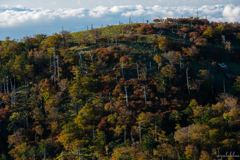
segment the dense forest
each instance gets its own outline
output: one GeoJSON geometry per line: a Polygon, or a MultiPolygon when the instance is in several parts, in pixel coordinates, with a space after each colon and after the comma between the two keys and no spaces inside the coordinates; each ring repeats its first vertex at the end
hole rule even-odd
{"type": "Polygon", "coordinates": [[[240,153],[240,105],[238,100],[240,88],[240,23],[230,23],[210,22],[206,19],[191,18],[180,18],[154,19],[152,23],[137,23],[123,24],[98,28],[91,28],[85,31],[71,33],[65,30],[51,35],[38,34],[33,37],[24,37],[20,41],[12,40],[8,37],[0,43],[0,160],[43,160],[87,160],[91,159],[102,160],[143,160],[147,159],[164,160],[198,160],[237,159],[237,153],[240,153]]]}

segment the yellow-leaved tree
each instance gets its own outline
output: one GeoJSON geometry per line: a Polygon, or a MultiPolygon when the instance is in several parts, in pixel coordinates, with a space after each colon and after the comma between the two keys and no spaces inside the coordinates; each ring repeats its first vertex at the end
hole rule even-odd
{"type": "Polygon", "coordinates": [[[163,61],[161,56],[157,55],[155,55],[153,59],[154,59],[154,60],[158,65],[160,68],[162,65],[162,61],[163,61]]]}
{"type": "Polygon", "coordinates": [[[169,51],[172,46],[172,39],[164,36],[160,36],[159,39],[158,37],[156,41],[158,44],[159,49],[163,51],[164,52],[169,51]]]}
{"type": "Polygon", "coordinates": [[[210,26],[206,27],[208,28],[203,32],[203,37],[209,39],[207,40],[214,38],[214,29],[210,26]]]}
{"type": "Polygon", "coordinates": [[[170,64],[167,65],[161,69],[162,72],[165,77],[169,78],[170,86],[171,84],[171,79],[175,77],[173,76],[177,75],[175,74],[176,72],[176,68],[174,67],[170,64]]]}
{"type": "Polygon", "coordinates": [[[211,156],[210,155],[207,151],[202,150],[201,153],[199,160],[212,160],[211,156]]]}
{"type": "Polygon", "coordinates": [[[61,142],[65,149],[65,150],[70,151],[73,155],[77,153],[83,146],[93,142],[93,137],[88,134],[92,132],[94,126],[96,125],[96,121],[97,115],[96,109],[94,105],[89,103],[86,103],[77,116],[74,120],[73,122],[70,122],[64,125],[63,128],[63,129],[59,135],[58,140],[60,142],[61,142]]]}

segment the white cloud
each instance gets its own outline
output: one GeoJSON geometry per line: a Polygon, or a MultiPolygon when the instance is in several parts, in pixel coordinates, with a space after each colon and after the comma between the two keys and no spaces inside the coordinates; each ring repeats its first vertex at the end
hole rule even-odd
{"type": "Polygon", "coordinates": [[[92,17],[100,17],[105,15],[106,14],[110,12],[108,7],[99,6],[99,7],[94,8],[91,10],[89,10],[89,16],[92,17]]]}
{"type": "Polygon", "coordinates": [[[196,16],[197,8],[199,17],[204,18],[207,16],[209,21],[224,21],[231,22],[240,20],[240,7],[231,4],[229,5],[215,5],[211,6],[205,5],[199,8],[189,7],[190,6],[172,7],[164,7],[157,5],[151,7],[139,5],[133,5],[117,6],[109,7],[99,6],[95,8],[91,9],[80,8],[76,9],[66,8],[53,9],[33,8],[27,8],[23,6],[19,5],[15,7],[10,6],[6,5],[0,5],[0,31],[1,29],[0,39],[4,39],[6,36],[10,36],[13,40],[13,38],[19,39],[28,34],[29,35],[40,33],[45,33],[50,34],[54,32],[58,32],[63,25],[66,30],[73,31],[84,30],[92,24],[96,27],[100,27],[101,25],[112,24],[116,24],[120,21],[124,23],[128,23],[128,18],[131,17],[132,21],[135,22],[140,19],[143,19],[151,21],[155,18],[160,17],[166,18],[167,17],[182,17],[182,15],[185,17],[196,16]]]}
{"type": "Polygon", "coordinates": [[[222,15],[224,18],[224,20],[227,20],[231,22],[235,22],[240,20],[240,7],[239,7],[232,5],[227,5],[226,7],[225,5],[224,11],[223,9],[222,15]]]}

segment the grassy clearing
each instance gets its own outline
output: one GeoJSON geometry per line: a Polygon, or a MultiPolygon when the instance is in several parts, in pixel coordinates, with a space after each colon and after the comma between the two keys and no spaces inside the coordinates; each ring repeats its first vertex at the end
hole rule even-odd
{"type": "MultiPolygon", "coordinates": [[[[98,36],[101,37],[105,37],[103,36],[110,37],[114,37],[116,35],[126,35],[124,34],[123,33],[122,28],[128,26],[132,26],[136,23],[134,23],[130,24],[116,25],[110,26],[99,28],[98,29],[102,31],[101,32],[102,34],[98,36]]],[[[79,39],[79,36],[85,34],[89,32],[87,31],[78,31],[80,32],[75,32],[69,33],[72,35],[74,43],[75,41],[76,43],[79,39]]],[[[144,23],[140,23],[138,24],[142,24],[144,23]]],[[[96,29],[92,29],[95,30],[96,30],[96,29]]]]}
{"type": "MultiPolygon", "coordinates": [[[[135,25],[134,22],[133,24],[129,24],[119,25],[110,26],[99,28],[98,29],[101,30],[101,35],[98,36],[101,37],[108,37],[108,38],[110,41],[110,43],[107,43],[106,46],[114,45],[115,43],[112,38],[116,35],[120,36],[124,36],[126,37],[128,35],[123,33],[122,28],[127,26],[131,26],[135,25]]],[[[72,36],[72,43],[76,44],[74,45],[69,49],[72,50],[81,50],[79,49],[86,50],[94,49],[96,48],[95,45],[87,46],[78,46],[77,43],[79,41],[79,37],[82,35],[87,35],[88,39],[92,42],[95,43],[92,38],[92,35],[87,31],[80,31],[78,32],[74,32],[70,33],[72,36]]],[[[137,42],[130,44],[128,42],[124,41],[121,42],[121,44],[125,44],[133,48],[132,52],[140,52],[148,50],[149,52],[149,50],[153,51],[153,49],[148,49],[144,48],[144,49],[140,46],[143,46],[145,43],[148,47],[153,44],[151,35],[141,35],[143,36],[147,39],[142,42],[139,39],[137,42]]],[[[97,30],[96,29],[92,29],[95,30],[97,30]]],[[[138,23],[141,24],[143,23],[138,23]]]]}

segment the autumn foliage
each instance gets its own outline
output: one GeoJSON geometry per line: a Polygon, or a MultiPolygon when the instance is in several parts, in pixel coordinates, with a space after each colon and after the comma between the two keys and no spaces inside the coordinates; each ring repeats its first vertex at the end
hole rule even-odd
{"type": "Polygon", "coordinates": [[[37,160],[44,159],[114,159],[157,159],[184,159],[189,160],[198,159],[205,160],[218,159],[217,155],[231,151],[239,153],[239,127],[240,107],[239,102],[240,78],[238,73],[239,49],[237,45],[239,37],[239,23],[224,24],[209,22],[205,19],[191,18],[179,18],[155,19],[153,23],[144,24],[140,23],[106,27],[75,33],[64,31],[50,35],[39,34],[32,37],[25,37],[18,42],[7,37],[4,41],[0,41],[0,160],[13,159],[21,160],[33,159],[37,160]],[[225,62],[228,69],[222,69],[220,64],[225,62]],[[228,80],[227,74],[232,75],[228,80]],[[228,44],[232,45],[226,48],[228,44]]]}

